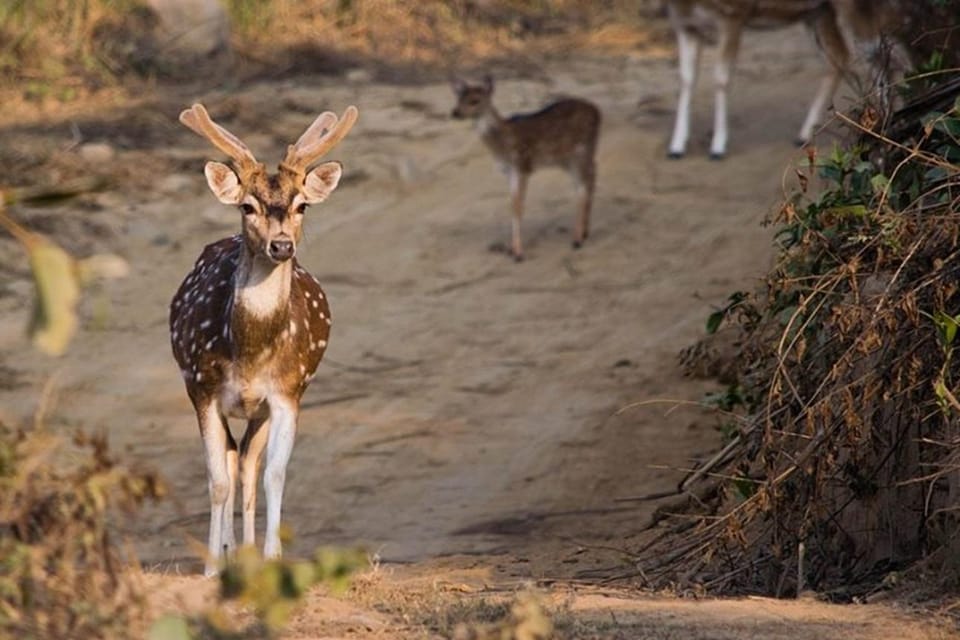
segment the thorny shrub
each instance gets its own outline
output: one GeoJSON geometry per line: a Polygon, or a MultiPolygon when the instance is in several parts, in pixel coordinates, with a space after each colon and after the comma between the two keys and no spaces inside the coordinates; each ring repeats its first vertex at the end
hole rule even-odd
{"type": "MultiPolygon", "coordinates": [[[[943,569],[960,548],[955,512],[960,503],[960,361],[957,335],[960,324],[960,98],[960,76],[954,71],[931,76],[934,86],[889,120],[896,137],[870,130],[880,121],[869,112],[847,122],[862,132],[857,144],[822,153],[812,148],[796,171],[797,189],[781,206],[777,220],[778,259],[760,291],[735,293],[707,322],[711,332],[727,321],[739,332],[736,382],[711,398],[717,407],[740,416],[725,426],[726,447],[699,470],[698,476],[716,478],[698,489],[702,517],[677,519],[644,548],[639,572],[652,584],[718,591],[789,595],[810,587],[840,598],[854,597],[891,583],[902,569],[923,558],[943,569]]],[[[960,571],[941,571],[942,585],[960,586],[960,571]]]]}

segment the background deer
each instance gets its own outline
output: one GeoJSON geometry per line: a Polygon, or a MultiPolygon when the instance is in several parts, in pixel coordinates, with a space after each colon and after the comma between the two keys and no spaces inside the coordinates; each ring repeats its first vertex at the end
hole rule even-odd
{"type": "Polygon", "coordinates": [[[750,26],[766,27],[785,26],[804,21],[811,26],[826,56],[829,68],[819,86],[798,134],[797,144],[806,144],[811,140],[814,128],[833,96],[843,75],[849,67],[852,48],[857,39],[879,43],[882,28],[889,25],[894,18],[893,3],[873,0],[667,0],[668,14],[677,38],[678,48],[680,88],[675,124],[668,150],[669,157],[678,158],[684,156],[689,136],[690,107],[702,45],[716,31],[719,51],[714,73],[715,91],[713,138],[710,147],[710,158],[719,159],[726,154],[728,137],[727,93],[743,29],[750,26]]]}
{"type": "Polygon", "coordinates": [[[540,111],[502,118],[491,102],[494,88],[492,78],[488,76],[480,84],[471,84],[457,78],[451,85],[458,101],[452,112],[454,119],[473,118],[482,140],[509,176],[513,217],[511,251],[515,260],[522,261],[523,253],[520,226],[527,183],[531,173],[538,168],[551,166],[565,169],[574,178],[579,200],[573,235],[573,246],[578,249],[588,236],[593,196],[596,178],[595,154],[601,119],[600,110],[591,103],[578,99],[565,99],[554,102],[540,111]]]}
{"type": "Polygon", "coordinates": [[[276,558],[281,552],[279,529],[285,474],[296,432],[300,400],[325,351],[331,322],[327,301],[318,281],[297,264],[295,257],[305,207],[324,201],[338,185],[342,169],[336,161],[309,168],[348,133],[359,113],[349,106],[340,120],[331,112],[323,112],[288,151],[277,172],[270,175],[241,140],[212,121],[201,104],[181,112],[180,121],[233,159],[233,167],[210,161],[204,167],[208,185],[220,202],[240,207],[242,233],[207,246],[174,296],[170,308],[171,344],[197,417],[206,452],[211,510],[206,575],[216,574],[221,554],[234,549],[234,499],[238,473],[242,484],[243,544],[255,544],[256,483],[264,450],[266,455],[264,481],[267,523],[263,555],[276,558]],[[229,429],[226,415],[245,419],[248,425],[238,446],[229,429]]]}

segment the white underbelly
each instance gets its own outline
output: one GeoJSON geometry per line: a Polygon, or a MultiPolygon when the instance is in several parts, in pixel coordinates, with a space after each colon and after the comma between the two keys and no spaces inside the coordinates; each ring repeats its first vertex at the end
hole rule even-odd
{"type": "Polygon", "coordinates": [[[223,387],[220,398],[222,411],[229,417],[248,419],[265,415],[268,411],[267,397],[268,393],[268,385],[264,384],[258,380],[245,381],[235,376],[229,376],[227,383],[223,387]]]}

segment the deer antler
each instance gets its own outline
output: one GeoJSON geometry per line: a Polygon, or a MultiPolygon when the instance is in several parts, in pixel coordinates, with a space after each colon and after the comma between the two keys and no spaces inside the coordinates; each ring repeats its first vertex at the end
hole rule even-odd
{"type": "Polygon", "coordinates": [[[183,124],[201,136],[207,138],[212,144],[231,158],[242,173],[254,169],[258,164],[251,150],[233,134],[212,120],[203,105],[198,103],[180,113],[179,119],[183,124]]]}
{"type": "Polygon", "coordinates": [[[352,105],[347,107],[340,119],[333,113],[328,111],[321,114],[294,144],[289,146],[286,156],[279,166],[298,175],[303,175],[308,167],[342,140],[354,125],[358,117],[358,109],[352,105]]]}

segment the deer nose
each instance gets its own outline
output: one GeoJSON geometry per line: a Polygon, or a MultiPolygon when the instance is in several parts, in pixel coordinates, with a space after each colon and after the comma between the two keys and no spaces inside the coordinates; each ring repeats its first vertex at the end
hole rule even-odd
{"type": "Polygon", "coordinates": [[[290,259],[295,254],[295,247],[293,242],[288,240],[274,240],[269,243],[268,250],[269,256],[274,260],[281,262],[290,259]]]}

